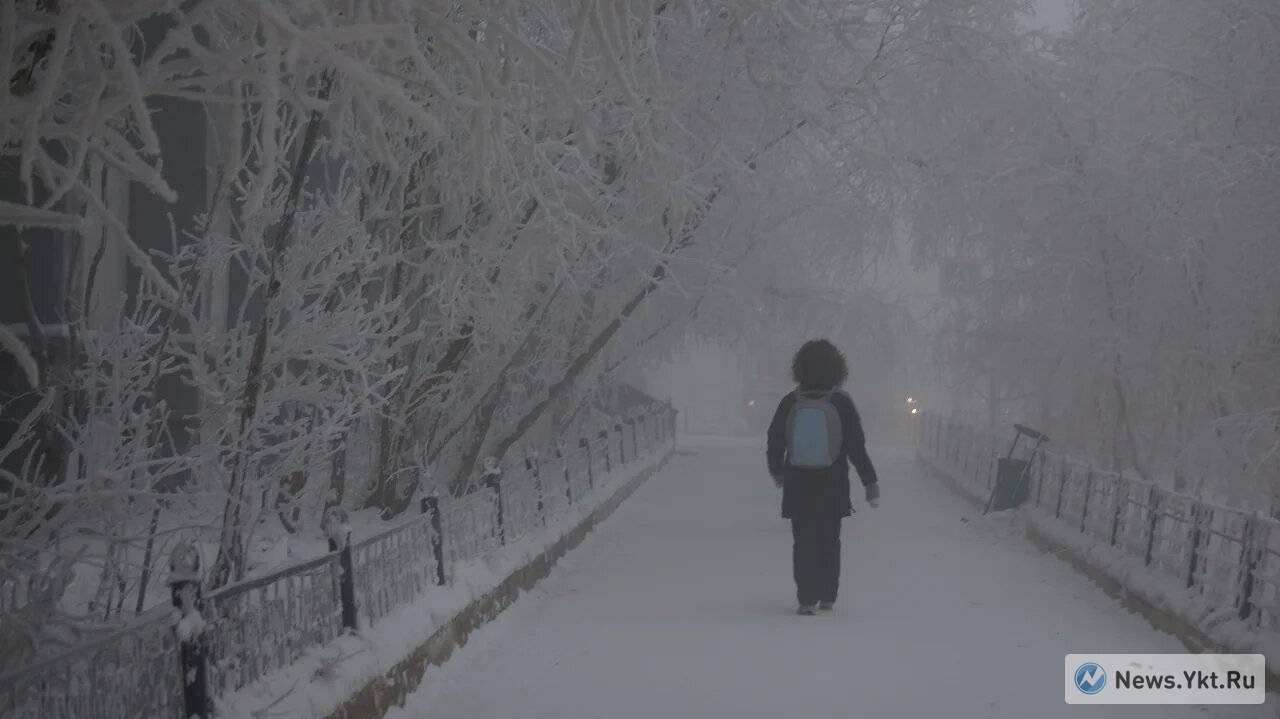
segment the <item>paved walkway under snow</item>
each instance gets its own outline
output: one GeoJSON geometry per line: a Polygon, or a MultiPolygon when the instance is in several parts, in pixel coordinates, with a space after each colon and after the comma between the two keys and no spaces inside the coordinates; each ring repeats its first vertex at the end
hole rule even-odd
{"type": "Polygon", "coordinates": [[[1063,702],[1063,659],[1067,652],[1153,653],[1186,651],[1177,640],[1152,628],[1060,561],[1039,552],[1006,527],[986,521],[903,453],[871,450],[882,479],[884,503],[875,511],[855,500],[859,512],[845,524],[841,597],[834,615],[794,616],[789,525],[778,517],[778,495],[765,473],[759,443],[705,440],[685,443],[663,472],[651,479],[544,581],[440,668],[429,671],[422,688],[388,716],[445,719],[568,719],[916,717],[966,719],[984,717],[1274,717],[1275,706],[1198,707],[1068,706],[1063,702]]]}

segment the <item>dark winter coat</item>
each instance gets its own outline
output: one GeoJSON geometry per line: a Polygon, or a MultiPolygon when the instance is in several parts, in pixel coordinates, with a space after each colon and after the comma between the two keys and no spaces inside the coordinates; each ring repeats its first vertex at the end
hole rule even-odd
{"type": "Polygon", "coordinates": [[[796,400],[796,391],[789,393],[779,403],[769,427],[767,438],[767,461],[770,474],[776,478],[781,478],[783,491],[782,517],[792,519],[847,517],[852,513],[850,490],[849,464],[854,466],[864,487],[876,485],[877,475],[865,448],[865,437],[859,416],[852,400],[845,392],[836,390],[831,398],[840,416],[844,443],[836,464],[826,469],[806,469],[789,467],[786,458],[786,425],[790,411],[796,400]]]}

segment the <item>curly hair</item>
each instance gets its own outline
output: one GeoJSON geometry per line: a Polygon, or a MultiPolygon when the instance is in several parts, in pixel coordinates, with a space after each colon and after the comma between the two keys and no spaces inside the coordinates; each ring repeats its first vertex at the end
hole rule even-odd
{"type": "Polygon", "coordinates": [[[794,356],[791,369],[793,378],[802,390],[832,390],[843,384],[848,374],[847,364],[844,355],[827,339],[816,339],[804,343],[794,356]]]}

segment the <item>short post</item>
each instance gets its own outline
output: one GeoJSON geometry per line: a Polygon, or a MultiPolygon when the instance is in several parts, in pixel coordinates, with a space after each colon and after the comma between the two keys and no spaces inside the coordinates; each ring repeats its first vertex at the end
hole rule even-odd
{"type": "MultiPolygon", "coordinates": [[[[1201,522],[1202,516],[1202,511],[1198,503],[1191,503],[1190,508],[1188,562],[1185,580],[1185,587],[1190,588],[1194,587],[1199,554],[1199,548],[1202,532],[1201,522]]],[[[1212,513],[1208,522],[1212,522],[1212,513]]]]}
{"type": "Polygon", "coordinates": [[[505,526],[504,507],[501,486],[501,471],[496,458],[491,456],[484,459],[483,484],[492,491],[496,509],[496,533],[500,543],[505,545],[505,526]]]}
{"type": "Polygon", "coordinates": [[[1042,458],[1038,466],[1038,472],[1036,472],[1036,491],[1035,504],[1038,508],[1041,504],[1041,500],[1044,486],[1044,462],[1042,458]]]}
{"type": "Polygon", "coordinates": [[[565,494],[567,503],[571,505],[573,501],[572,486],[568,463],[565,458],[563,442],[558,441],[556,446],[555,453],[557,460],[561,463],[563,478],[565,481],[565,494]]]}
{"type": "Polygon", "coordinates": [[[1242,544],[1239,594],[1237,602],[1238,606],[1238,615],[1240,619],[1248,619],[1254,608],[1253,594],[1256,586],[1254,577],[1259,563],[1267,550],[1269,539],[1263,532],[1266,525],[1257,521],[1258,517],[1256,511],[1253,516],[1246,517],[1242,529],[1241,545],[1242,544]]]}
{"type": "Polygon", "coordinates": [[[180,647],[180,668],[183,679],[184,716],[202,719],[213,716],[211,698],[208,690],[206,628],[201,612],[203,602],[200,554],[192,545],[184,541],[175,545],[170,558],[170,573],[167,581],[170,587],[172,604],[180,612],[175,631],[180,647]]]}
{"type": "Polygon", "coordinates": [[[620,464],[625,464],[627,461],[627,456],[625,450],[625,441],[621,421],[621,420],[615,417],[614,430],[618,434],[620,464]]]}
{"type": "Polygon", "coordinates": [[[1084,497],[1079,530],[1083,533],[1086,529],[1088,512],[1091,498],[1093,481],[1093,469],[1091,464],[1087,470],[1084,497]]]}
{"type": "Polygon", "coordinates": [[[355,631],[357,627],[357,613],[354,588],[354,576],[350,542],[351,530],[347,513],[342,507],[332,506],[325,510],[322,520],[322,529],[328,540],[329,552],[338,552],[340,573],[339,580],[343,628],[355,631]]]}
{"type": "Polygon", "coordinates": [[[592,467],[591,448],[588,438],[582,437],[579,441],[579,447],[584,450],[586,458],[586,465],[589,488],[594,488],[594,473],[592,467]]]}
{"type": "Polygon", "coordinates": [[[536,450],[531,450],[526,454],[525,461],[525,466],[534,484],[536,495],[536,509],[542,525],[546,524],[546,518],[543,489],[540,473],[540,465],[538,461],[538,454],[536,450]]]}
{"type": "Polygon", "coordinates": [[[429,521],[432,533],[430,544],[436,567],[436,584],[443,587],[446,583],[446,576],[443,552],[443,541],[441,516],[438,496],[433,493],[422,498],[422,511],[429,515],[429,521]]]}
{"type": "Polygon", "coordinates": [[[1060,518],[1065,490],[1065,484],[1067,480],[1068,466],[1063,461],[1059,475],[1060,477],[1059,490],[1055,510],[1055,518],[1060,518]]]}
{"type": "Polygon", "coordinates": [[[1129,494],[1127,485],[1120,475],[1116,475],[1114,479],[1113,488],[1113,518],[1110,539],[1110,545],[1115,546],[1117,542],[1119,525],[1123,511],[1128,501],[1129,494]]]}
{"type": "Polygon", "coordinates": [[[1149,491],[1149,499],[1148,503],[1149,513],[1147,532],[1147,539],[1144,558],[1144,564],[1149,566],[1152,560],[1159,511],[1160,497],[1157,489],[1153,485],[1149,491]]]}
{"type": "Polygon", "coordinates": [[[611,473],[612,469],[610,455],[608,445],[608,433],[607,429],[601,429],[598,433],[597,437],[601,440],[601,444],[605,466],[606,473],[611,473]]]}

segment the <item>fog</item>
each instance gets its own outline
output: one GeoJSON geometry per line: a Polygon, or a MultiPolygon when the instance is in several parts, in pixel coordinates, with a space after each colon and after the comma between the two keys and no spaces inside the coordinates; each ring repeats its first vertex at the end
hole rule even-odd
{"type": "Polygon", "coordinates": [[[950,716],[1277,717],[1277,698],[1260,688],[1191,685],[1215,667],[1276,686],[1280,623],[1280,11],[1273,0],[803,0],[152,1],[17,0],[0,5],[0,707],[7,716],[950,716]]]}

